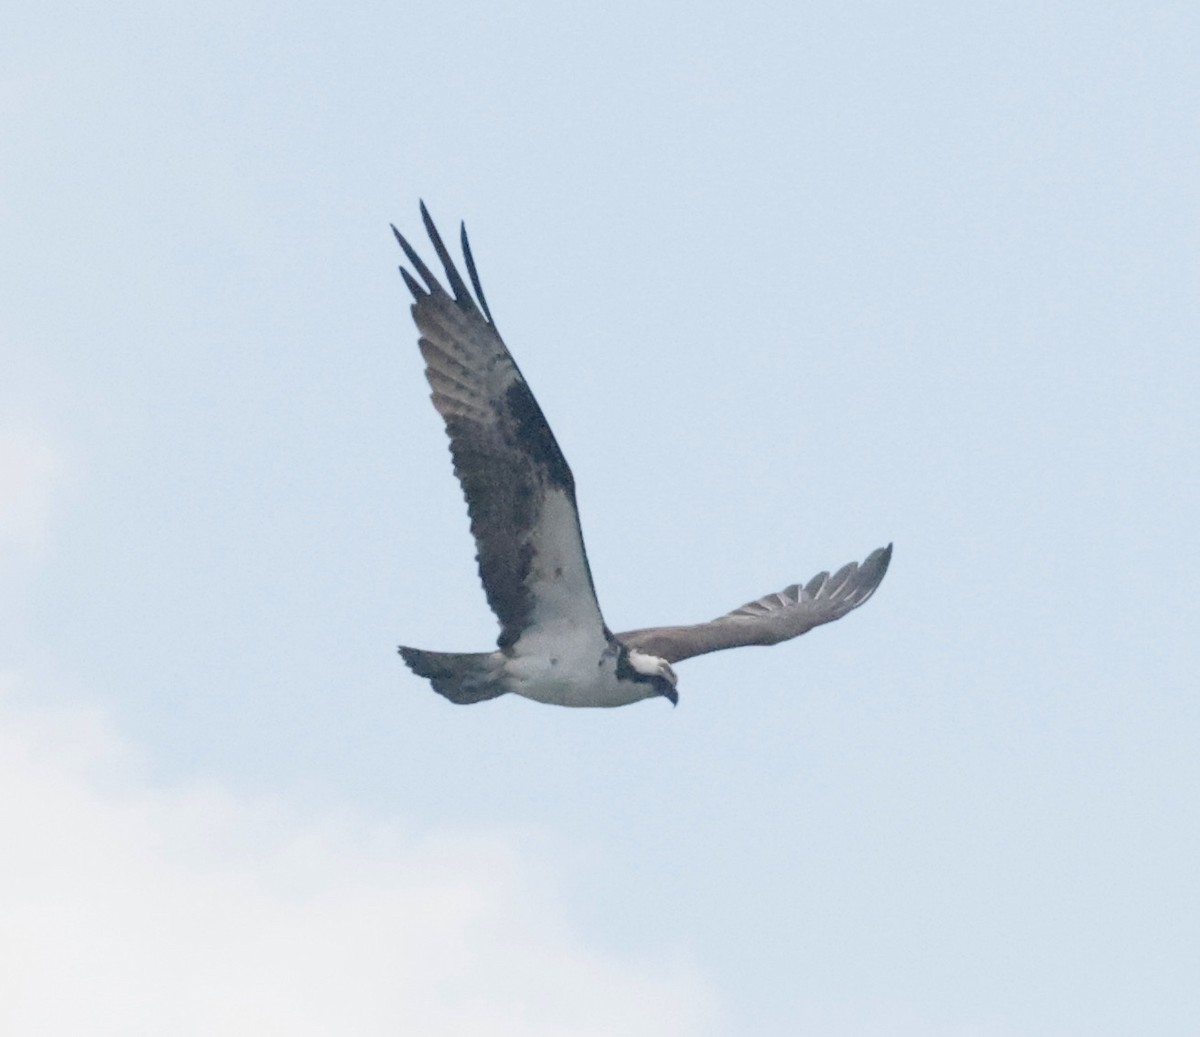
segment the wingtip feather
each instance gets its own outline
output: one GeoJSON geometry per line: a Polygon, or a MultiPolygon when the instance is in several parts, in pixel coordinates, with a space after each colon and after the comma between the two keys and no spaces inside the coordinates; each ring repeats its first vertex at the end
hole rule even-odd
{"type": "Polygon", "coordinates": [[[460,225],[460,238],[461,246],[470,279],[482,310],[490,323],[495,327],[495,322],[485,297],[472,253],[464,220],[460,225]]]}
{"type": "Polygon", "coordinates": [[[441,286],[437,279],[413,247],[394,225],[390,225],[396,239],[409,261],[426,283],[428,290],[423,290],[421,294],[428,294],[440,290],[441,286]]]}
{"type": "Polygon", "coordinates": [[[403,280],[415,299],[419,300],[429,294],[424,287],[417,282],[404,266],[399,268],[403,280]]]}
{"type": "Polygon", "coordinates": [[[457,303],[472,310],[476,308],[474,300],[461,277],[426,206],[421,202],[420,207],[423,223],[440,261],[457,303]]]}

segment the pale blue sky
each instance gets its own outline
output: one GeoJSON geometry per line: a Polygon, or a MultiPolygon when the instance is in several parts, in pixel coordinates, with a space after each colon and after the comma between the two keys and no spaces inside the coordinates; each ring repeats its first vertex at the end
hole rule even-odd
{"type": "Polygon", "coordinates": [[[8,13],[0,52],[0,285],[0,708],[9,762],[4,910],[29,916],[0,946],[0,959],[25,963],[0,998],[13,1032],[72,1033],[99,1013],[120,1033],[192,1022],[198,1033],[591,1033],[1043,1037],[1197,1033],[1200,1023],[1200,786],[1197,293],[1200,17],[1193,4],[614,4],[280,5],[261,3],[74,5],[51,2],[8,13]],[[448,232],[466,218],[491,308],[573,465],[600,601],[613,628],[703,619],[895,540],[892,572],[866,608],[793,644],[684,663],[677,710],[658,701],[611,712],[557,710],[514,699],[455,709],[403,669],[395,644],[479,651],[494,639],[440,422],[428,402],[389,221],[419,240],[418,197],[448,232]],[[444,873],[489,923],[442,899],[444,873]],[[155,997],[123,1000],[153,962],[155,997]],[[56,993],[65,973],[79,992],[67,1008],[56,993]]]}

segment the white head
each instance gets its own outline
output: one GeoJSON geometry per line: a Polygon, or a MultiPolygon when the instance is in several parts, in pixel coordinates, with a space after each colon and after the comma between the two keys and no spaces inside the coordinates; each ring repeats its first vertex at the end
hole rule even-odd
{"type": "Polygon", "coordinates": [[[677,704],[678,696],[676,691],[677,677],[673,669],[666,660],[631,648],[628,653],[628,661],[633,670],[641,676],[648,678],[656,693],[667,697],[673,704],[677,704]]]}

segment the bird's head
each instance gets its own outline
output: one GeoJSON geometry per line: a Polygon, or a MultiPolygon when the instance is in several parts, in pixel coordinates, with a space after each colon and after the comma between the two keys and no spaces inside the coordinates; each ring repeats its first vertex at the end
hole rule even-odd
{"type": "Polygon", "coordinates": [[[648,684],[655,694],[664,696],[671,701],[672,705],[677,705],[678,695],[676,689],[677,677],[673,669],[666,660],[631,648],[628,653],[628,659],[630,666],[636,675],[635,679],[648,684]]]}

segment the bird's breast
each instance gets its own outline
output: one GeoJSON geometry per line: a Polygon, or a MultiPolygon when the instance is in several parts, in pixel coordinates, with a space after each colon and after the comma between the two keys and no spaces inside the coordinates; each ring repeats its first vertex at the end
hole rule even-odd
{"type": "Polygon", "coordinates": [[[572,707],[615,707],[629,704],[648,697],[648,685],[619,679],[617,675],[614,655],[609,651],[570,652],[567,645],[538,654],[522,654],[519,642],[504,668],[504,682],[511,692],[539,702],[572,707]]]}

